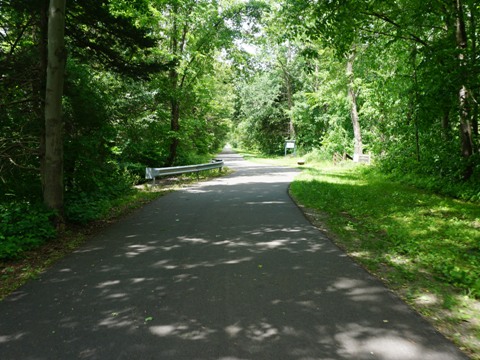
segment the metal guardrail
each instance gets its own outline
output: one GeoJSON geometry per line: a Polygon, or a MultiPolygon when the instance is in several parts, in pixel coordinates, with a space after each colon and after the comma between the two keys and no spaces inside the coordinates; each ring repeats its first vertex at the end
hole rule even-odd
{"type": "Polygon", "coordinates": [[[197,173],[201,171],[208,170],[216,169],[217,168],[221,170],[224,165],[224,161],[219,159],[213,159],[212,162],[204,164],[183,166],[170,167],[156,168],[146,168],[146,174],[145,178],[148,180],[153,180],[153,185],[155,182],[155,178],[159,176],[174,175],[182,174],[187,173],[197,173]]]}

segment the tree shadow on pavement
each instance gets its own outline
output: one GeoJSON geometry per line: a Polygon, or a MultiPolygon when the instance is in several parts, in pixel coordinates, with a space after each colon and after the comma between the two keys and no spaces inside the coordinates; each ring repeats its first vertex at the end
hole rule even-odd
{"type": "Polygon", "coordinates": [[[29,283],[0,304],[0,359],[164,359],[232,360],[275,359],[295,360],[328,359],[434,360],[467,359],[428,325],[345,255],[307,221],[288,197],[286,189],[294,174],[291,169],[246,167],[227,178],[218,179],[170,194],[152,203],[93,239],[90,243],[59,263],[37,280],[29,283]]]}

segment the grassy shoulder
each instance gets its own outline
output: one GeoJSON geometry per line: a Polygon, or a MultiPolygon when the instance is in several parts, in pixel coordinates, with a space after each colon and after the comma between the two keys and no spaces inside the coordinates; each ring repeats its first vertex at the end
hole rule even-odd
{"type": "Polygon", "coordinates": [[[136,186],[135,190],[115,199],[107,213],[101,219],[80,225],[76,224],[67,224],[64,232],[57,237],[32,250],[23,253],[21,259],[11,260],[0,260],[0,301],[31,279],[35,278],[58,260],[71,253],[103,229],[120,220],[125,216],[148,203],[170,192],[198,181],[204,181],[231,173],[230,169],[224,168],[221,173],[217,170],[205,171],[197,175],[186,175],[157,181],[155,187],[148,184],[136,186]]]}
{"type": "MultiPolygon", "coordinates": [[[[432,323],[439,330],[475,359],[480,358],[480,205],[457,200],[395,182],[365,167],[348,162],[335,167],[330,163],[314,163],[307,161],[302,172],[291,185],[291,194],[309,219],[351,257],[383,282],[432,323]]],[[[296,165],[296,158],[254,159],[271,164],[296,165]]]]}

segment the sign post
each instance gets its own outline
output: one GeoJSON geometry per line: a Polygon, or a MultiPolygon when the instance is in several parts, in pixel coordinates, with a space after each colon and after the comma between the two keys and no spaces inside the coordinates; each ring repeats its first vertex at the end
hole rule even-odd
{"type": "Polygon", "coordinates": [[[295,155],[296,148],[295,141],[296,140],[286,140],[285,145],[285,157],[287,154],[287,150],[289,149],[293,149],[293,154],[295,155]]]}

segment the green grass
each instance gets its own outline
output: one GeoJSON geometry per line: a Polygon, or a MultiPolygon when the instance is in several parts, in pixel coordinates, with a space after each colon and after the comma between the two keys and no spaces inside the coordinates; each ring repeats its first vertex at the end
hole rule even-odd
{"type": "Polygon", "coordinates": [[[345,168],[325,166],[319,169],[311,168],[305,171],[292,185],[291,192],[305,206],[324,211],[329,215],[327,225],[341,236],[347,246],[368,260],[373,259],[400,269],[407,274],[417,277],[420,273],[425,272],[462,290],[466,295],[480,297],[480,208],[478,204],[467,203],[439,196],[404,185],[391,182],[377,174],[373,175],[359,167],[351,167],[345,168]]]}
{"type": "MultiPolygon", "coordinates": [[[[369,171],[370,167],[347,163],[335,166],[328,162],[318,163],[307,160],[304,170],[291,185],[291,194],[314,224],[325,231],[334,242],[365,268],[383,281],[392,289],[475,359],[480,359],[480,205],[457,200],[395,182],[375,172],[369,171]]],[[[270,164],[276,162],[280,165],[296,165],[296,158],[254,159],[270,164]]]]}

